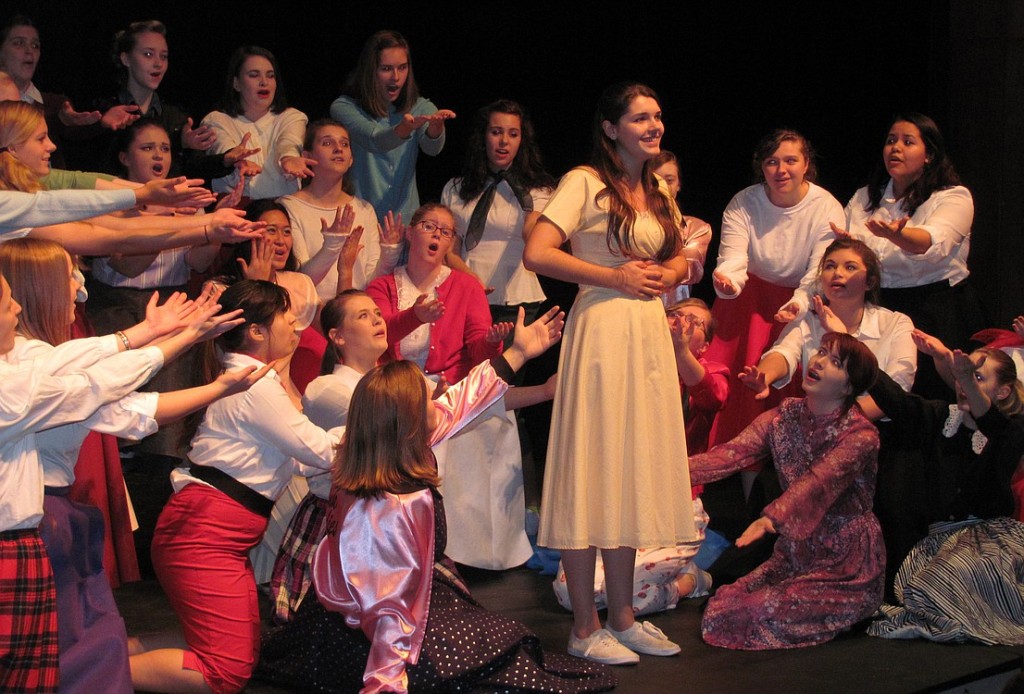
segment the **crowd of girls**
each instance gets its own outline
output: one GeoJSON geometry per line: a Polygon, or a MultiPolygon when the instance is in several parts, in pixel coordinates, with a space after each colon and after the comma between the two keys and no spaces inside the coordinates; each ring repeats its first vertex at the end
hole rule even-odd
{"type": "Polygon", "coordinates": [[[1,28],[0,135],[0,600],[12,608],[0,627],[0,689],[83,691],[239,691],[253,675],[301,688],[378,691],[491,688],[595,692],[615,685],[605,665],[678,654],[681,648],[654,624],[637,618],[710,593],[701,630],[708,644],[739,650],[818,645],[871,616],[875,636],[1019,644],[1024,630],[1024,524],[1012,487],[1024,450],[1024,394],[1013,358],[994,346],[966,351],[983,322],[967,266],[973,209],[934,120],[912,112],[893,117],[876,171],[845,207],[817,183],[813,145],[796,130],[772,130],[753,149],[754,183],[736,194],[723,212],[718,261],[708,260],[713,225],[679,211],[680,161],[661,147],[665,129],[659,96],[643,83],[618,82],[601,93],[592,125],[593,152],[559,180],[546,172],[528,110],[506,98],[482,106],[474,116],[462,171],[421,205],[415,174],[418,153],[440,153],[452,113],[419,96],[409,43],[394,30],[371,35],[326,119],[289,108],[278,60],[267,48],[245,44],[232,53],[217,108],[196,121],[157,92],[168,69],[168,30],[158,21],[136,22],[115,36],[112,54],[121,90],[84,108],[34,86],[40,31],[19,16],[1,28]],[[162,496],[129,489],[160,512],[145,516],[155,575],[180,621],[180,629],[128,638],[103,566],[100,510],[72,499],[84,437],[91,431],[147,441],[135,450],[170,485],[162,496]],[[555,594],[572,616],[566,656],[545,653],[530,630],[475,603],[453,562],[490,569],[514,568],[530,558],[518,408],[553,399],[537,543],[561,554],[555,594]],[[731,585],[699,558],[709,521],[701,485],[764,466],[775,487],[735,542],[741,548],[778,536],[767,560],[731,585]],[[517,370],[561,339],[559,372],[542,386],[518,386],[517,370]],[[546,302],[538,274],[580,285],[568,316],[546,302]],[[258,585],[268,582],[278,629],[261,636],[258,585]],[[89,163],[77,172],[58,170],[56,136],[89,163]],[[717,297],[710,307],[689,292],[708,273],[717,297]]]}

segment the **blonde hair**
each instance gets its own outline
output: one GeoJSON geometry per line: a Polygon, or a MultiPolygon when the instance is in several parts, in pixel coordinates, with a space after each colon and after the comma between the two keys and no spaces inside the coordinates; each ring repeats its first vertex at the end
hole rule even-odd
{"type": "Polygon", "coordinates": [[[975,351],[984,355],[987,361],[993,365],[998,386],[1009,386],[1009,392],[1006,397],[993,403],[1004,416],[1013,417],[1024,413],[1024,387],[1018,379],[1015,362],[1002,350],[990,347],[983,347],[975,351]]]}
{"type": "Polygon", "coordinates": [[[11,287],[13,297],[22,307],[23,311],[19,319],[19,333],[27,337],[44,341],[52,345],[58,345],[69,340],[71,335],[69,318],[73,304],[70,295],[68,281],[68,254],[61,245],[53,241],[29,238],[20,238],[0,244],[0,274],[6,277],[11,287]]]}
{"type": "Polygon", "coordinates": [[[399,493],[423,486],[436,487],[439,483],[435,460],[430,448],[426,412],[428,402],[424,378],[418,367],[409,361],[395,361],[372,369],[357,384],[351,399],[344,442],[335,457],[332,481],[335,488],[359,497],[378,496],[386,492],[399,493]]]}
{"type": "Polygon", "coordinates": [[[33,193],[44,188],[37,175],[10,151],[10,147],[27,142],[44,119],[43,110],[38,105],[12,101],[2,101],[0,105],[0,190],[9,190],[33,193]]]}

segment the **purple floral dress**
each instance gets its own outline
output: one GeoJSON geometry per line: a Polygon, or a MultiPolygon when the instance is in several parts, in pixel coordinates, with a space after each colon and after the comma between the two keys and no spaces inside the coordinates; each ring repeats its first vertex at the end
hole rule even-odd
{"type": "Polygon", "coordinates": [[[730,585],[722,586],[707,604],[702,623],[703,639],[711,645],[733,649],[756,650],[803,647],[825,642],[852,625],[871,616],[882,601],[884,577],[884,550],[879,523],[871,511],[877,472],[878,433],[856,406],[844,414],[813,415],[801,399],[787,399],[777,408],[761,415],[732,441],[689,460],[693,484],[709,483],[763,460],[773,460],[784,493],[762,511],[780,534],[771,557],[753,572],[730,585]]]}

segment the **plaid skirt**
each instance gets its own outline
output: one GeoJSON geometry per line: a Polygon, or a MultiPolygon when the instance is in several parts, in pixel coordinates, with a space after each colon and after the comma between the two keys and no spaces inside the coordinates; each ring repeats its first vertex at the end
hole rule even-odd
{"type": "Polygon", "coordinates": [[[311,555],[324,536],[330,503],[312,493],[308,493],[296,510],[282,540],[273,568],[270,585],[271,596],[275,603],[273,616],[276,623],[283,624],[291,621],[311,585],[311,555]]]}
{"type": "Polygon", "coordinates": [[[55,584],[51,567],[37,528],[0,532],[0,691],[37,692],[57,692],[59,661],[55,584]]]}

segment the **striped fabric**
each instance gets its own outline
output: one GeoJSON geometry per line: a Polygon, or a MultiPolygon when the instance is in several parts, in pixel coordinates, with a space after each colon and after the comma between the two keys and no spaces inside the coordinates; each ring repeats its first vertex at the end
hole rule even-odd
{"type": "Polygon", "coordinates": [[[310,569],[312,553],[325,534],[330,502],[309,492],[296,510],[282,540],[273,568],[270,584],[270,594],[275,603],[273,616],[276,623],[283,624],[291,621],[311,584],[310,569]]]}
{"type": "Polygon", "coordinates": [[[0,692],[56,692],[58,681],[58,640],[55,585],[52,570],[37,529],[0,532],[0,692]]]}
{"type": "Polygon", "coordinates": [[[936,528],[914,547],[901,566],[895,580],[896,595],[901,605],[883,605],[884,618],[872,624],[868,630],[869,634],[886,638],[924,638],[941,642],[977,641],[989,645],[1024,645],[1024,523],[1006,517],[936,528]]]}

